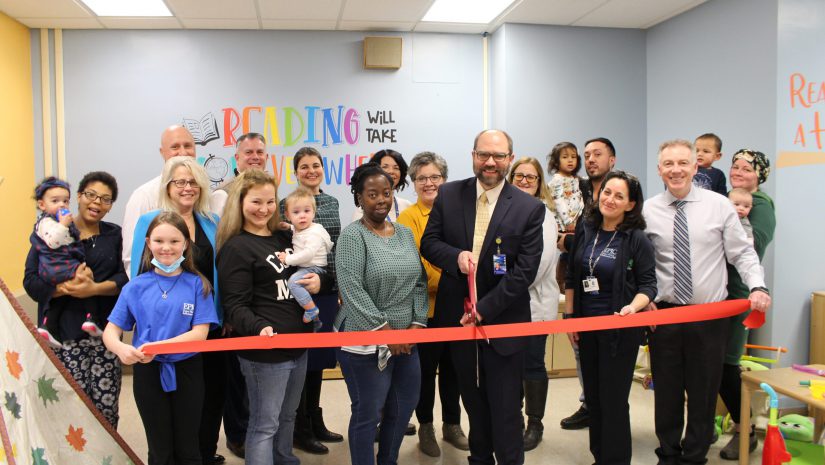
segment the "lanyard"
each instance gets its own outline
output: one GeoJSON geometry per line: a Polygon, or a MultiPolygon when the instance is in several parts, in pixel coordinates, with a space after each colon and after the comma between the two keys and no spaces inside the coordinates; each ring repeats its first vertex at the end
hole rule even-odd
{"type": "MultiPolygon", "coordinates": [[[[397,221],[399,214],[400,214],[398,204],[397,199],[394,195],[393,201],[394,203],[395,217],[395,221],[397,221]]],[[[392,222],[389,217],[389,214],[386,219],[387,222],[392,222]]]]}
{"type": "MultiPolygon", "coordinates": [[[[589,276],[594,276],[594,271],[597,264],[603,253],[600,253],[597,257],[595,263],[593,261],[593,255],[595,251],[597,244],[600,230],[597,230],[590,256],[588,261],[589,271],[590,272],[589,276]]],[[[609,248],[610,245],[615,237],[618,230],[616,230],[606,245],[602,250],[609,248]]]]}

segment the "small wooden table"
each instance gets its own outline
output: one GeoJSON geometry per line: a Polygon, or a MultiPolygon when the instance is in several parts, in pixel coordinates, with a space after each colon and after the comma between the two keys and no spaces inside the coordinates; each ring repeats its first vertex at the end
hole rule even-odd
{"type": "MultiPolygon", "coordinates": [[[[795,370],[791,368],[780,368],[762,371],[748,371],[742,372],[741,425],[750,425],[751,399],[752,393],[760,389],[760,383],[767,383],[778,393],[806,403],[814,411],[815,425],[815,439],[821,434],[825,417],[825,399],[815,399],[807,386],[800,386],[799,382],[804,380],[819,379],[825,379],[816,375],[795,370]]],[[[749,441],[748,434],[740,434],[739,455],[739,465],[749,465],[749,441]]],[[[825,369],[825,365],[809,365],[814,368],[825,369]]]]}

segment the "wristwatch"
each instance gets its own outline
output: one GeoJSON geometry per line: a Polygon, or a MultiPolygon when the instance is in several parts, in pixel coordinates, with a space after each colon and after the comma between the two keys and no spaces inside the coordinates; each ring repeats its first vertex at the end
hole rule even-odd
{"type": "Polygon", "coordinates": [[[760,286],[758,286],[751,289],[750,290],[751,294],[752,293],[756,291],[760,291],[770,295],[770,291],[766,287],[760,286]]]}

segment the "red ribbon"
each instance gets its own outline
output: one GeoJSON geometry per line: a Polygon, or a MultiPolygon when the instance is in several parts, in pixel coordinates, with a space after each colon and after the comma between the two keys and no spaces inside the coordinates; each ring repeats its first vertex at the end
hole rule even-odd
{"type": "Polygon", "coordinates": [[[749,300],[741,299],[707,304],[693,305],[649,312],[642,312],[625,316],[614,315],[550,321],[493,325],[485,325],[485,334],[480,334],[475,327],[459,327],[404,330],[314,333],[278,334],[272,337],[254,336],[191,342],[163,343],[144,346],[144,353],[152,355],[162,354],[235,350],[247,350],[313,348],[387,344],[406,344],[529,336],[546,334],[578,332],[684,323],[718,319],[741,314],[750,308],[749,300]]]}
{"type": "Polygon", "coordinates": [[[476,307],[477,303],[477,297],[475,287],[475,268],[472,262],[468,262],[469,269],[468,278],[469,296],[465,298],[464,305],[464,313],[470,316],[470,321],[476,322],[473,329],[479,333],[483,339],[489,342],[489,340],[484,329],[478,321],[478,315],[476,307]]]}

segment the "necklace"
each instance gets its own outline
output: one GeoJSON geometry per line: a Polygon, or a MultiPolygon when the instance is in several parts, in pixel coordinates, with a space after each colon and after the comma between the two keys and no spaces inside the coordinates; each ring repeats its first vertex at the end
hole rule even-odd
{"type": "Polygon", "coordinates": [[[171,292],[179,280],[183,273],[181,271],[181,274],[180,272],[170,288],[168,290],[164,290],[161,286],[158,279],[158,273],[154,273],[155,280],[158,287],[162,293],[162,299],[167,299],[169,291],[170,292],[171,292]]]}
{"type": "MultiPolygon", "coordinates": [[[[362,224],[366,226],[369,231],[373,232],[377,236],[383,240],[386,245],[390,244],[389,243],[390,237],[384,235],[377,229],[373,227],[367,222],[362,218],[361,220],[362,224]]],[[[387,225],[390,224],[387,220],[382,225],[384,226],[384,230],[386,230],[387,225]]]]}

